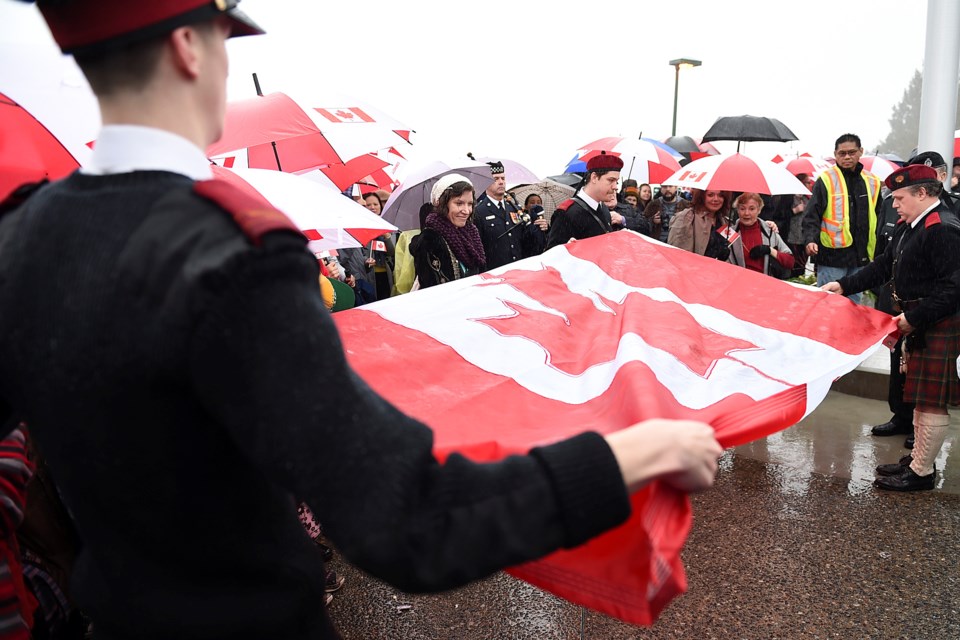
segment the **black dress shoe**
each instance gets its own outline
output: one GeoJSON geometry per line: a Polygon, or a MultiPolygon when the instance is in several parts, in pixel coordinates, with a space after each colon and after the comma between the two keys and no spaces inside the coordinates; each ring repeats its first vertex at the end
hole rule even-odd
{"type": "Polygon", "coordinates": [[[907,467],[900,475],[878,477],[874,482],[874,486],[882,490],[899,491],[905,492],[931,490],[934,488],[935,472],[925,476],[918,476],[911,468],[907,467]]]}
{"type": "Polygon", "coordinates": [[[904,447],[912,450],[914,447],[915,439],[914,435],[910,435],[905,439],[904,443],[904,447]]]}
{"type": "Polygon", "coordinates": [[[903,425],[892,420],[885,423],[872,427],[871,432],[874,436],[887,436],[911,434],[914,431],[912,425],[903,425]]]}
{"type": "Polygon", "coordinates": [[[907,455],[902,457],[897,463],[881,464],[876,467],[876,472],[878,476],[892,476],[901,474],[905,468],[909,467],[912,461],[912,455],[907,455]]]}

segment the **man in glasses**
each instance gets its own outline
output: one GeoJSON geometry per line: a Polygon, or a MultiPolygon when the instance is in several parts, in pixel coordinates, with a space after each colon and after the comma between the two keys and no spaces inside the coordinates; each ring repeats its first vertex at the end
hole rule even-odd
{"type": "MultiPolygon", "coordinates": [[[[824,171],[819,175],[804,213],[803,234],[807,253],[816,258],[818,287],[852,274],[873,260],[877,239],[876,232],[880,202],[881,180],[865,169],[859,161],[863,153],[860,137],[848,133],[839,137],[835,144],[836,166],[824,171]]],[[[847,297],[859,304],[861,295],[857,293],[847,297]]]]}

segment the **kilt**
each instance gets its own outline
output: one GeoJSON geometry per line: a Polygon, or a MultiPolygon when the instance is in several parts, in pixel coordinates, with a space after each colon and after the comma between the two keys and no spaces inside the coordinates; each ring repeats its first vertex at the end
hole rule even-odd
{"type": "Polygon", "coordinates": [[[954,406],[960,405],[960,377],[957,370],[957,359],[960,354],[960,315],[955,315],[941,321],[925,332],[925,348],[908,353],[906,380],[903,395],[904,402],[924,406],[945,408],[949,405],[954,406]]]}

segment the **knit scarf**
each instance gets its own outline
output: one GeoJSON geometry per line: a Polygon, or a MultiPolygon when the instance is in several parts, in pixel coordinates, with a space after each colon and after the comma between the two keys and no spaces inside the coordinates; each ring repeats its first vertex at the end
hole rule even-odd
{"type": "Polygon", "coordinates": [[[466,266],[471,269],[478,269],[484,266],[486,262],[486,257],[477,227],[472,222],[468,222],[464,227],[457,227],[444,216],[440,216],[436,213],[430,213],[427,217],[425,223],[426,228],[432,229],[440,234],[457,258],[466,266]]]}

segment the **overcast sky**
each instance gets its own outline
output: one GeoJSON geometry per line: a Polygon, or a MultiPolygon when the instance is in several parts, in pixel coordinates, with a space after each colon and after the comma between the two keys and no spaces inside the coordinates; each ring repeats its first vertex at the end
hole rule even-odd
{"type": "MultiPolygon", "coordinates": [[[[800,137],[793,150],[829,155],[835,138],[845,132],[858,133],[869,151],[888,134],[888,120],[915,71],[923,66],[927,2],[894,0],[812,0],[799,4],[749,0],[662,2],[629,0],[488,2],[369,0],[358,2],[320,2],[316,0],[242,0],[240,7],[266,29],[269,35],[231,40],[230,98],[255,96],[250,72],[257,72],[264,92],[287,91],[313,95],[344,94],[386,112],[416,131],[409,155],[415,159],[463,153],[514,159],[542,176],[561,172],[578,147],[596,138],[621,135],[663,138],[670,135],[675,71],[667,62],[682,57],[702,60],[702,67],[681,70],[677,134],[701,137],[718,116],[749,114],[778,117],[800,137]]],[[[4,40],[49,40],[33,9],[8,0],[0,0],[0,37],[4,40]]],[[[770,156],[769,145],[754,143],[745,149],[749,155],[770,156]]]]}

